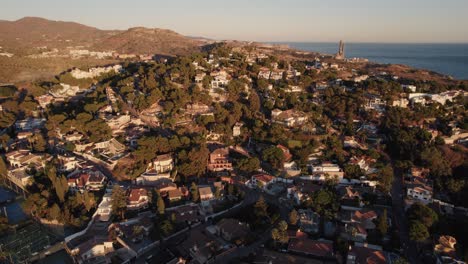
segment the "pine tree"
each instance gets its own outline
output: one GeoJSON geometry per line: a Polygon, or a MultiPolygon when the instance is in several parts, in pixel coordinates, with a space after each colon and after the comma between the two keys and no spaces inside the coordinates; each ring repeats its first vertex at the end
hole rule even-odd
{"type": "Polygon", "coordinates": [[[95,205],[96,204],[94,196],[92,193],[90,193],[86,190],[83,195],[83,201],[86,211],[89,212],[95,205]]]}
{"type": "Polygon", "coordinates": [[[255,210],[255,212],[254,212],[257,217],[258,220],[264,220],[262,219],[268,216],[268,211],[267,213],[268,207],[268,206],[263,197],[264,196],[260,196],[260,197],[254,206],[255,210]]]}
{"type": "Polygon", "coordinates": [[[191,191],[192,201],[197,202],[199,199],[199,195],[198,186],[193,182],[192,182],[190,190],[191,191]]]}
{"type": "Polygon", "coordinates": [[[381,235],[384,236],[386,235],[388,231],[387,215],[387,211],[385,208],[382,214],[379,218],[378,220],[377,227],[380,232],[381,235]]]}
{"type": "Polygon", "coordinates": [[[160,195],[158,196],[157,205],[157,209],[159,214],[162,215],[164,214],[165,210],[165,205],[164,201],[160,195]]]}
{"type": "Polygon", "coordinates": [[[115,214],[120,215],[120,219],[124,219],[124,215],[126,210],[127,203],[126,200],[126,196],[125,192],[119,185],[115,185],[113,188],[112,195],[112,199],[111,204],[112,210],[115,214]]]}
{"type": "Polygon", "coordinates": [[[65,198],[66,194],[68,191],[68,183],[66,177],[62,176],[58,177],[55,177],[55,180],[53,181],[53,185],[57,196],[59,200],[61,203],[65,202],[65,198]]]}

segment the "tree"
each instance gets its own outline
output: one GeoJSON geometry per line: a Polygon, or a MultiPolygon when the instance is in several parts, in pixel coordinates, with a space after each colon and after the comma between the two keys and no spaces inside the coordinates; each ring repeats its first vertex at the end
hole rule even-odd
{"type": "Polygon", "coordinates": [[[377,226],[377,228],[382,236],[384,236],[387,234],[388,230],[387,213],[387,209],[384,209],[383,213],[382,214],[378,219],[377,226]]]}
{"type": "Polygon", "coordinates": [[[271,231],[271,237],[272,239],[275,243],[276,245],[277,241],[278,241],[282,238],[281,237],[279,230],[277,228],[273,228],[271,231]]]}
{"type": "Polygon", "coordinates": [[[429,238],[429,232],[427,228],[422,222],[416,220],[412,220],[414,221],[411,221],[409,229],[409,236],[411,240],[418,242],[422,242],[429,238]]]}
{"type": "Polygon", "coordinates": [[[438,216],[432,209],[425,205],[417,202],[418,203],[415,203],[409,208],[408,213],[408,217],[410,221],[417,221],[423,224],[425,227],[430,228],[434,223],[438,221],[438,216]]]}
{"type": "Polygon", "coordinates": [[[393,181],[394,176],[392,167],[390,165],[386,165],[381,171],[381,177],[380,186],[385,192],[389,192],[391,189],[391,188],[393,181]]]}
{"type": "Polygon", "coordinates": [[[192,148],[187,154],[183,156],[181,151],[179,154],[179,162],[178,173],[186,177],[191,176],[197,176],[197,177],[201,176],[205,173],[206,169],[206,162],[209,156],[209,151],[206,146],[202,145],[202,146],[192,148]]]}
{"type": "Polygon", "coordinates": [[[198,187],[193,181],[190,188],[191,195],[192,197],[192,201],[196,202],[200,199],[199,194],[198,187]]]}
{"type": "Polygon", "coordinates": [[[221,198],[221,188],[220,187],[216,187],[214,197],[215,195],[216,200],[217,199],[221,198]]]}
{"type": "Polygon", "coordinates": [[[240,160],[238,164],[238,168],[243,171],[249,172],[253,172],[258,170],[260,167],[260,161],[258,158],[254,157],[249,157],[251,158],[245,158],[240,160]]]}
{"type": "Polygon", "coordinates": [[[258,221],[259,219],[260,221],[267,217],[268,217],[268,206],[263,196],[260,196],[260,197],[256,203],[255,202],[254,209],[255,209],[254,213],[256,216],[258,221]]]}
{"type": "Polygon", "coordinates": [[[171,222],[168,220],[164,220],[161,224],[161,230],[165,237],[166,236],[167,236],[171,234],[173,230],[173,226],[171,222]]]}
{"type": "Polygon", "coordinates": [[[279,222],[277,227],[272,229],[271,234],[272,239],[274,240],[275,244],[278,242],[282,244],[286,244],[288,242],[289,238],[288,234],[287,233],[288,227],[287,223],[283,220],[279,222]]]}
{"type": "Polygon", "coordinates": [[[338,209],[338,205],[335,200],[335,197],[333,193],[325,189],[321,189],[320,191],[314,193],[312,199],[312,207],[317,213],[330,219],[338,209]]]}
{"type": "Polygon", "coordinates": [[[51,208],[50,207],[49,214],[49,219],[56,220],[58,220],[61,216],[61,210],[59,206],[58,206],[55,202],[51,208]]]}
{"type": "Polygon", "coordinates": [[[163,215],[165,211],[165,204],[163,199],[159,194],[157,200],[157,205],[158,213],[161,215],[163,215]]]}
{"type": "Polygon", "coordinates": [[[95,198],[93,194],[88,192],[86,189],[83,194],[83,201],[86,211],[88,212],[93,208],[95,207],[96,203],[95,198]]]}
{"type": "Polygon", "coordinates": [[[34,134],[32,138],[30,140],[34,151],[41,152],[45,151],[46,150],[46,146],[47,144],[42,134],[34,134]]]}
{"type": "Polygon", "coordinates": [[[6,164],[4,160],[3,161],[3,157],[0,156],[0,178],[6,178],[7,176],[7,172],[8,172],[6,164]]]}
{"type": "Polygon", "coordinates": [[[296,225],[298,221],[298,212],[294,209],[290,212],[289,217],[289,221],[291,225],[296,225]]]}
{"type": "Polygon", "coordinates": [[[124,219],[124,215],[126,211],[127,205],[126,196],[125,192],[119,185],[115,185],[113,188],[112,194],[111,199],[112,197],[111,205],[112,211],[116,214],[120,216],[120,219],[124,219]]]}
{"type": "Polygon", "coordinates": [[[249,105],[250,109],[252,112],[256,112],[260,110],[260,97],[258,95],[255,91],[252,91],[249,95],[249,105]]]}
{"type": "Polygon", "coordinates": [[[53,185],[55,189],[56,194],[59,199],[59,200],[61,203],[65,202],[65,196],[68,191],[68,185],[67,178],[63,176],[59,176],[61,177],[56,177],[54,183],[53,181],[53,185]]]}
{"type": "Polygon", "coordinates": [[[271,146],[263,151],[262,156],[262,158],[272,165],[274,168],[279,170],[283,169],[283,165],[285,157],[284,156],[283,151],[279,148],[275,146],[271,146]]]}

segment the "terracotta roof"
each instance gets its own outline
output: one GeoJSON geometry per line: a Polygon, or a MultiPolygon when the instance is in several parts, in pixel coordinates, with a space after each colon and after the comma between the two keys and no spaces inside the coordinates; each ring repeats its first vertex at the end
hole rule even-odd
{"type": "Polygon", "coordinates": [[[283,153],[285,160],[285,162],[290,161],[292,158],[292,154],[291,154],[289,149],[286,147],[282,145],[278,144],[277,147],[281,149],[283,153]]]}
{"type": "Polygon", "coordinates": [[[354,220],[358,222],[360,222],[364,220],[368,220],[372,219],[377,218],[377,215],[375,211],[370,211],[363,213],[360,211],[355,211],[353,215],[352,216],[352,220],[354,220]]]}
{"type": "Polygon", "coordinates": [[[355,263],[364,264],[383,264],[387,263],[386,258],[383,252],[383,251],[365,247],[353,246],[347,255],[351,255],[356,257],[355,263]]]}
{"type": "Polygon", "coordinates": [[[289,241],[288,250],[291,251],[305,254],[320,257],[333,257],[333,243],[326,241],[320,241],[312,240],[307,238],[303,239],[294,238],[289,241]]]}
{"type": "Polygon", "coordinates": [[[207,186],[209,187],[199,187],[199,192],[200,196],[214,195],[213,194],[211,187],[207,186]]]}
{"type": "Polygon", "coordinates": [[[179,188],[174,190],[170,190],[169,189],[168,194],[169,199],[178,198],[183,196],[183,195],[180,189],[179,188]]]}
{"type": "Polygon", "coordinates": [[[266,174],[258,174],[251,177],[258,179],[256,180],[259,181],[267,183],[273,180],[276,177],[266,174]]]}
{"type": "Polygon", "coordinates": [[[139,201],[141,196],[147,196],[147,190],[142,188],[138,189],[134,188],[135,189],[131,189],[129,194],[128,198],[130,202],[137,202],[139,201]]]}

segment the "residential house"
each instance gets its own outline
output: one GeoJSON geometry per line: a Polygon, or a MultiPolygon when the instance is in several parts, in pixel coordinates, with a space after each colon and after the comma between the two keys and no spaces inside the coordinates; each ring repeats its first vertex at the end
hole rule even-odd
{"type": "Polygon", "coordinates": [[[187,252],[193,263],[211,263],[216,256],[221,254],[230,248],[229,246],[214,238],[210,237],[199,230],[193,230],[188,233],[187,239],[178,247],[184,252],[187,252]]]}
{"type": "Polygon", "coordinates": [[[113,242],[108,240],[107,238],[95,236],[91,236],[86,238],[81,238],[75,242],[76,241],[66,243],[66,247],[67,252],[71,255],[75,262],[80,264],[89,263],[108,263],[109,259],[106,258],[106,254],[107,255],[115,250],[113,244],[113,242]]]}
{"type": "Polygon", "coordinates": [[[218,222],[215,227],[217,234],[227,241],[234,242],[237,240],[244,240],[249,233],[250,235],[250,229],[248,225],[248,224],[240,222],[239,220],[230,218],[225,218],[218,222]]]}
{"type": "Polygon", "coordinates": [[[287,188],[288,197],[293,200],[299,205],[304,201],[311,199],[312,195],[316,192],[322,189],[322,187],[309,181],[300,181],[300,179],[296,179],[296,185],[287,188]]]}
{"type": "Polygon", "coordinates": [[[268,80],[270,79],[271,71],[267,68],[261,68],[258,74],[258,78],[261,79],[261,78],[264,79],[268,80]]]}
{"type": "Polygon", "coordinates": [[[44,166],[44,159],[42,155],[33,154],[28,150],[17,150],[6,153],[5,156],[10,166],[17,168],[21,167],[25,167],[29,165],[34,165],[37,169],[44,166]]]}
{"type": "Polygon", "coordinates": [[[143,215],[126,221],[125,222],[115,223],[109,226],[108,230],[114,230],[117,235],[117,239],[121,244],[126,245],[133,249],[134,251],[138,251],[138,247],[134,245],[144,240],[144,238],[148,236],[150,232],[154,225],[154,220],[147,216],[143,215]]]}
{"type": "Polygon", "coordinates": [[[149,198],[147,190],[143,188],[132,188],[128,191],[127,198],[127,208],[130,210],[139,210],[148,208],[149,198]]]}
{"type": "Polygon", "coordinates": [[[215,150],[210,154],[208,165],[208,170],[211,171],[215,172],[224,171],[228,171],[233,170],[233,167],[231,162],[229,158],[229,149],[227,148],[219,148],[215,150]]]}
{"type": "Polygon", "coordinates": [[[355,187],[351,186],[344,186],[340,188],[339,188],[338,192],[339,192],[341,199],[341,203],[342,207],[351,208],[359,207],[363,207],[364,206],[363,199],[361,194],[355,187]]]}
{"type": "Polygon", "coordinates": [[[283,125],[289,127],[294,127],[302,125],[306,123],[308,119],[308,118],[305,114],[305,113],[292,109],[284,111],[278,109],[274,109],[271,113],[272,122],[275,123],[283,125]]]}
{"type": "Polygon", "coordinates": [[[174,190],[170,190],[167,192],[167,196],[170,201],[172,202],[181,200],[189,196],[189,192],[186,187],[180,187],[174,190]]]}
{"type": "Polygon", "coordinates": [[[288,246],[288,251],[291,252],[308,256],[316,257],[320,258],[333,259],[334,257],[334,250],[332,241],[322,240],[314,240],[307,238],[294,238],[290,240],[288,246]]]}
{"type": "Polygon", "coordinates": [[[353,165],[360,166],[358,167],[366,173],[372,172],[375,170],[372,170],[371,165],[376,162],[376,160],[366,156],[362,156],[358,157],[357,156],[353,156],[350,160],[349,163],[353,165]]]}
{"type": "Polygon", "coordinates": [[[228,84],[231,77],[226,71],[222,70],[220,71],[213,72],[210,74],[213,78],[213,79],[211,83],[211,88],[214,89],[224,89],[228,84]]]}
{"type": "Polygon", "coordinates": [[[214,194],[211,187],[209,186],[205,186],[207,187],[200,187],[198,188],[200,199],[203,202],[209,202],[209,201],[214,199],[214,194]]]}
{"type": "Polygon", "coordinates": [[[23,189],[30,185],[32,178],[34,177],[27,172],[25,167],[20,167],[22,168],[17,168],[12,170],[8,170],[7,176],[9,180],[13,182],[16,185],[23,189]]]}
{"type": "Polygon", "coordinates": [[[305,180],[309,180],[323,182],[329,180],[335,180],[339,182],[343,181],[344,177],[344,173],[342,169],[336,164],[335,164],[328,162],[321,162],[323,163],[317,165],[313,165],[309,164],[309,168],[311,173],[310,175],[301,176],[300,178],[305,180]]]}
{"type": "Polygon", "coordinates": [[[309,233],[314,233],[314,234],[319,232],[320,220],[320,216],[316,213],[310,209],[300,209],[298,212],[299,218],[299,222],[300,230],[309,233]]]}
{"type": "Polygon", "coordinates": [[[120,154],[124,152],[126,148],[123,144],[119,142],[114,138],[110,139],[111,140],[100,142],[95,144],[94,149],[100,153],[102,154],[109,155],[113,156],[114,155],[120,154]]]}
{"type": "Polygon", "coordinates": [[[251,177],[250,184],[251,187],[259,187],[265,189],[272,183],[273,183],[276,181],[276,177],[266,174],[258,174],[251,177]]]}
{"type": "Polygon", "coordinates": [[[241,135],[241,128],[242,128],[244,124],[241,122],[236,122],[236,123],[233,128],[233,137],[237,137],[241,135]]]}
{"type": "Polygon", "coordinates": [[[191,204],[174,207],[168,208],[166,208],[166,213],[169,215],[174,215],[174,220],[175,218],[176,223],[183,223],[192,224],[200,221],[202,217],[200,214],[200,207],[196,204],[191,204]]]}
{"type": "Polygon", "coordinates": [[[29,118],[27,119],[21,120],[17,120],[15,123],[15,127],[17,131],[29,131],[43,128],[46,122],[46,119],[44,118],[29,118]]]}
{"type": "Polygon", "coordinates": [[[145,172],[141,176],[136,179],[137,184],[142,185],[147,185],[153,182],[163,179],[171,179],[171,172],[174,167],[174,162],[172,154],[164,154],[162,155],[158,155],[148,166],[145,172]]]}
{"type": "Polygon", "coordinates": [[[373,221],[377,219],[377,215],[375,211],[371,210],[371,211],[364,212],[366,211],[354,211],[351,216],[351,222],[354,222],[362,224],[365,229],[374,229],[377,227],[376,226],[373,221]]]}
{"type": "Polygon", "coordinates": [[[388,260],[387,259],[384,253],[380,247],[356,243],[358,245],[351,246],[347,256],[346,264],[386,264],[388,260]]]}
{"type": "Polygon", "coordinates": [[[108,124],[110,128],[113,132],[114,134],[114,131],[118,131],[123,129],[130,124],[131,120],[131,116],[129,115],[120,115],[116,116],[112,115],[108,115],[104,117],[107,124],[108,124]]]}
{"type": "Polygon", "coordinates": [[[69,188],[77,190],[82,190],[87,189],[93,191],[100,190],[104,188],[107,180],[103,173],[98,170],[77,170],[67,176],[67,179],[69,188]]]}
{"type": "Polygon", "coordinates": [[[379,112],[381,112],[385,109],[386,103],[386,102],[377,95],[373,95],[370,94],[366,95],[366,100],[364,106],[365,109],[368,110],[375,110],[379,112]]]}
{"type": "Polygon", "coordinates": [[[417,181],[410,183],[406,183],[407,195],[410,198],[418,201],[424,204],[428,204],[428,203],[432,202],[433,193],[433,189],[429,184],[417,181]]]}

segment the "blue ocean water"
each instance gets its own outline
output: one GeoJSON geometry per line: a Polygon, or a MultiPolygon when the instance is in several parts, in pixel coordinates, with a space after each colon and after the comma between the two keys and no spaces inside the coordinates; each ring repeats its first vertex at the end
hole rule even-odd
{"type": "MultiPolygon", "coordinates": [[[[430,70],[452,76],[457,79],[468,79],[468,44],[395,44],[373,43],[345,43],[345,54],[347,58],[355,57],[366,58],[370,61],[379,63],[392,64],[405,64],[417,68],[430,70]]],[[[293,48],[308,51],[314,51],[329,54],[335,54],[338,49],[338,43],[316,43],[294,42],[280,44],[286,44],[293,48]]]]}

